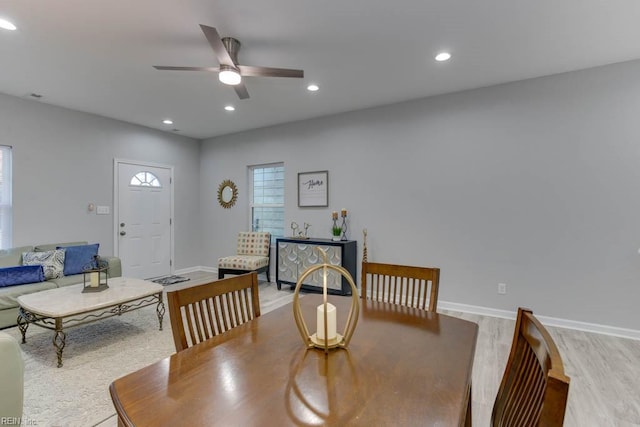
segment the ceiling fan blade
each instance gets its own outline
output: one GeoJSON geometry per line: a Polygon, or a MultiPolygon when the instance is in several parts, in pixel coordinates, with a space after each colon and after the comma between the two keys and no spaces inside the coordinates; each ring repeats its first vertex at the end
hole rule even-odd
{"type": "Polygon", "coordinates": [[[229,53],[226,49],[217,30],[213,27],[211,27],[200,24],[200,26],[204,34],[215,53],[219,63],[224,65],[235,66],[236,64],[231,57],[229,53]]]}
{"type": "Polygon", "coordinates": [[[275,68],[239,65],[236,67],[239,69],[242,76],[252,76],[275,77],[281,77],[304,78],[304,71],[295,69],[275,68]]]}
{"type": "Polygon", "coordinates": [[[247,91],[246,87],[243,82],[233,86],[234,89],[236,93],[240,99],[248,99],[249,97],[248,91],[247,91]]]}
{"type": "Polygon", "coordinates": [[[213,72],[217,72],[219,71],[219,67],[194,67],[172,66],[158,66],[154,65],[153,67],[158,70],[163,70],[186,71],[200,71],[213,72]]]}

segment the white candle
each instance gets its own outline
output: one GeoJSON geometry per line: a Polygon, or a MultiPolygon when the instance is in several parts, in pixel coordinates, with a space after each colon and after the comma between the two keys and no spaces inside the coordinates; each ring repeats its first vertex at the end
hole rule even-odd
{"type": "Polygon", "coordinates": [[[93,287],[98,287],[99,285],[99,273],[97,272],[91,272],[90,275],[90,286],[93,287]]]}
{"type": "MultiPolygon", "coordinates": [[[[327,303],[327,335],[329,340],[335,339],[337,336],[337,327],[336,318],[337,314],[336,307],[330,303],[327,303]]],[[[317,308],[317,339],[324,341],[324,304],[320,304],[317,308]]]]}

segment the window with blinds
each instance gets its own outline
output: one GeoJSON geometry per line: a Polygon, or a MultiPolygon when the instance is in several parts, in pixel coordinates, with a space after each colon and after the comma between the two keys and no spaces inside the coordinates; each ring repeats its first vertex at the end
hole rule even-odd
{"type": "Polygon", "coordinates": [[[251,201],[250,205],[252,226],[252,231],[261,231],[270,232],[273,241],[276,237],[284,237],[284,164],[280,163],[278,164],[250,166],[250,185],[251,201]]]}
{"type": "Polygon", "coordinates": [[[12,154],[11,147],[0,145],[0,249],[4,249],[12,247],[12,154]]]}

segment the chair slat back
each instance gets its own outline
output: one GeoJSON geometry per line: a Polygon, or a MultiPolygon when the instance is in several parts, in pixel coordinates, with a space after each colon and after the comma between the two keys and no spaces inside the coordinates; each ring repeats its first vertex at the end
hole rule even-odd
{"type": "Polygon", "coordinates": [[[435,312],[437,308],[440,268],[421,267],[376,263],[362,262],[361,297],[376,301],[389,302],[435,312]]]}
{"type": "Polygon", "coordinates": [[[246,274],[234,276],[205,284],[172,291],[167,293],[170,317],[175,346],[178,352],[220,334],[260,316],[260,312],[257,273],[253,272],[246,274]]]}
{"type": "Polygon", "coordinates": [[[570,379],[564,374],[561,356],[552,338],[542,324],[538,321],[530,310],[519,308],[513,342],[504,375],[495,402],[492,415],[492,427],[520,427],[535,426],[554,427],[563,425],[570,379]]]}

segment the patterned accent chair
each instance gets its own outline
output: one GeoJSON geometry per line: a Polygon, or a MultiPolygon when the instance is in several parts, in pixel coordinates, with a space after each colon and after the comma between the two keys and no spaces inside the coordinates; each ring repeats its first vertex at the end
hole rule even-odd
{"type": "Polygon", "coordinates": [[[267,281],[271,282],[269,270],[270,264],[270,247],[271,237],[269,232],[239,232],[237,242],[237,251],[236,255],[224,257],[218,259],[218,279],[224,278],[225,274],[242,274],[255,271],[257,273],[266,272],[267,281]]]}

